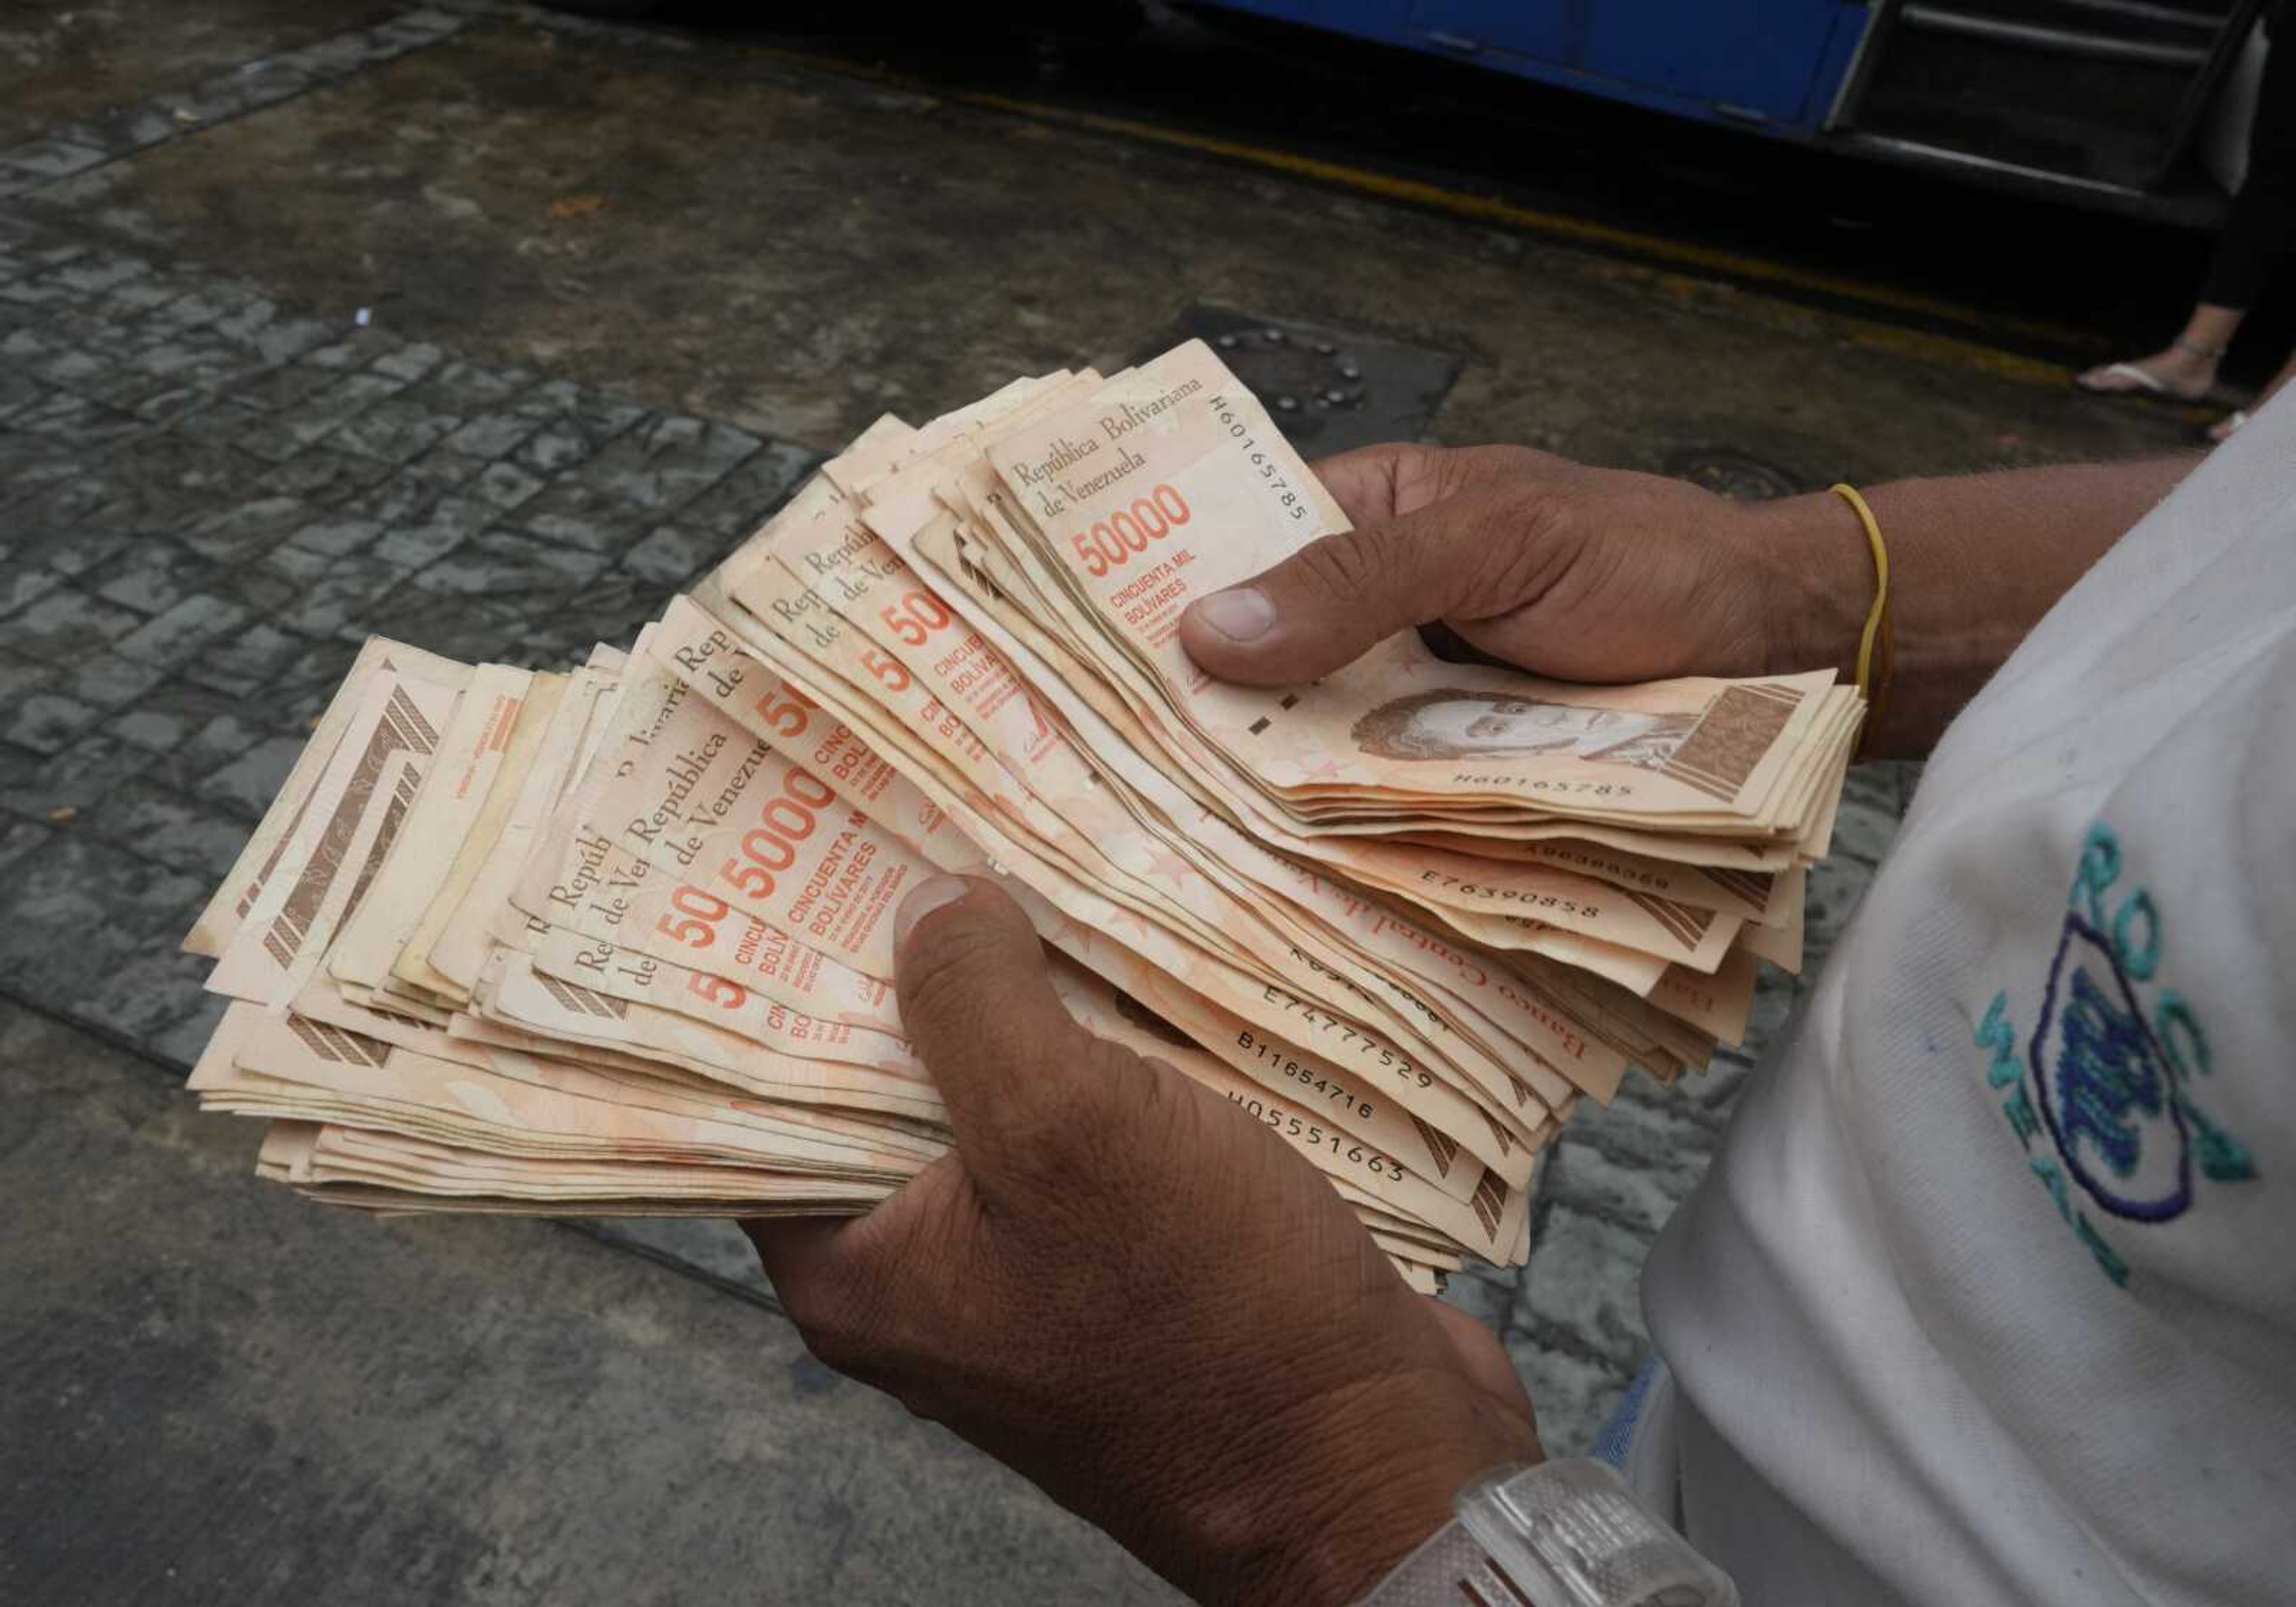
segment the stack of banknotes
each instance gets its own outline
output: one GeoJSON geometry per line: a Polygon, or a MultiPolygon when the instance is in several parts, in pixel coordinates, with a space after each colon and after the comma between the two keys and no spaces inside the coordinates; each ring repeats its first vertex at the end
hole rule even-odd
{"type": "Polygon", "coordinates": [[[893,983],[893,913],[907,889],[939,871],[997,878],[1034,920],[1069,1007],[1091,1029],[1159,1057],[1240,1106],[1323,1171],[1410,1280],[1426,1289],[1466,1257],[1521,1260],[1534,1160],[1582,1095],[1607,1102],[1631,1065],[1669,1079],[1742,1032],[1760,961],[1799,966],[1806,866],[1823,855],[1863,708],[1832,673],[1592,688],[1444,660],[1407,632],[1316,685],[1270,692],[1209,679],[1177,642],[1180,611],[1347,522],[1252,397],[1200,341],[1111,377],[1086,370],[1023,380],[919,428],[883,418],[634,642],[560,674],[454,661],[381,638],[366,644],[281,792],[185,945],[217,962],[208,986],[234,1001],[191,1080],[207,1107],[270,1120],[258,1169],[318,1200],[371,1209],[581,1215],[861,1212],[947,1149],[943,1104],[904,1033],[893,983]]]}

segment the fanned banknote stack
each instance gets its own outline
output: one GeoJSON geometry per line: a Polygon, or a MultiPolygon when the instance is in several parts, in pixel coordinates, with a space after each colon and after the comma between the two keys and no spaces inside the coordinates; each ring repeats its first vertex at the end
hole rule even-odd
{"type": "Polygon", "coordinates": [[[1862,705],[1831,673],[1590,688],[1443,660],[1408,632],[1314,686],[1265,692],[1209,680],[1181,651],[1177,621],[1189,601],[1246,578],[1346,521],[1252,398],[1200,342],[1137,369],[1028,378],[920,428],[883,418],[638,638],[562,674],[455,662],[382,639],[368,643],[188,947],[217,960],[209,987],[234,1001],[191,1080],[208,1107],[270,1119],[258,1170],[322,1201],[383,1210],[751,1215],[864,1211],[947,1149],[943,1104],[906,1037],[892,986],[892,913],[909,887],[941,870],[998,878],[1037,923],[1069,1006],[1092,1029],[1158,1056],[1242,1107],[1326,1175],[1409,1279],[1428,1290],[1465,1257],[1521,1260],[1535,1159],[1581,1096],[1607,1102],[1631,1065],[1669,1079],[1742,1030],[1760,959],[1798,967],[1806,867],[1824,854],[1862,705]]]}

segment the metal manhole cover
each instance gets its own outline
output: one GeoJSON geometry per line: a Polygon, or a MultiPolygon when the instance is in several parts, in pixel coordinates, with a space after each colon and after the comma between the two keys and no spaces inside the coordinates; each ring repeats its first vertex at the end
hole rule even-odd
{"type": "Polygon", "coordinates": [[[1664,467],[1667,473],[1738,500],[1766,500],[1795,495],[1799,488],[1793,477],[1783,469],[1744,453],[1727,448],[1702,447],[1683,449],[1668,455],[1664,467]]]}
{"type": "Polygon", "coordinates": [[[1144,360],[1191,338],[1202,338],[1259,398],[1292,443],[1309,458],[1378,442],[1421,439],[1461,370],[1462,359],[1455,353],[1344,330],[1199,304],[1185,312],[1173,329],[1135,360],[1144,360]]]}

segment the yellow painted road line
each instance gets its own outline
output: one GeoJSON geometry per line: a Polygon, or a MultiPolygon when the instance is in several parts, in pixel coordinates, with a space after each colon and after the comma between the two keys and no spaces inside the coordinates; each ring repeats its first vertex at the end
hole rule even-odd
{"type": "Polygon", "coordinates": [[[1800,267],[1751,255],[1532,208],[1493,195],[1475,193],[1328,160],[1139,120],[1086,112],[993,94],[935,92],[964,103],[1218,156],[1354,189],[1395,201],[1531,231],[1597,248],[1651,257],[1667,263],[1867,304],[1944,321],[2013,332],[2059,345],[2083,345],[2094,337],[2087,332],[2039,321],[1993,316],[1939,298],[1800,267]]]}

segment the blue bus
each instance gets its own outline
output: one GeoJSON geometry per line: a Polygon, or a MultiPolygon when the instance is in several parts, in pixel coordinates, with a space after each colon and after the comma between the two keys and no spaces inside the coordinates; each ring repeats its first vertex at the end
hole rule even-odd
{"type": "Polygon", "coordinates": [[[1198,0],[1195,10],[1245,12],[1430,53],[1673,114],[1890,161],[1954,170],[1973,179],[2169,221],[2207,221],[2238,180],[2245,112],[2266,40],[2257,22],[2267,0],[1198,0]]]}

